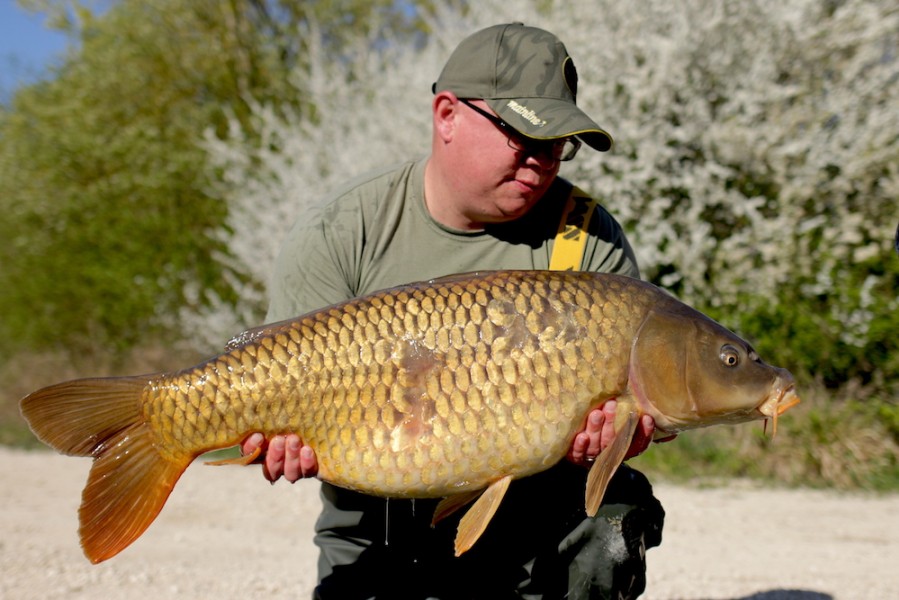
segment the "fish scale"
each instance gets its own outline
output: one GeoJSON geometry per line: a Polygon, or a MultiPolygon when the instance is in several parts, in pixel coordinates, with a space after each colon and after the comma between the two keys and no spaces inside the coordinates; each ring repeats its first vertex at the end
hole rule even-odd
{"type": "Polygon", "coordinates": [[[150,376],[78,380],[44,388],[22,399],[22,411],[39,438],[63,452],[95,457],[80,509],[82,546],[92,562],[106,560],[136,539],[155,518],[184,469],[201,453],[237,444],[257,430],[267,437],[296,432],[316,453],[319,478],[339,486],[385,497],[443,497],[436,520],[481,495],[460,522],[455,553],[463,553],[482,533],[512,480],[538,472],[563,459],[590,410],[611,398],[618,398],[614,439],[589,472],[585,497],[587,514],[595,513],[609,478],[624,458],[642,413],[652,415],[659,432],[774,417],[797,401],[789,372],[763,364],[746,342],[654,286],[625,276],[543,271],[498,271],[454,276],[382,291],[286,321],[250,330],[233,339],[222,354],[192,368],[150,376]]]}
{"type": "Polygon", "coordinates": [[[294,432],[315,449],[323,478],[345,487],[379,495],[431,498],[485,486],[499,470],[532,473],[561,459],[589,406],[622,390],[620,369],[606,369],[606,381],[596,382],[594,364],[604,345],[593,338],[604,333],[592,323],[615,319],[621,330],[616,346],[629,335],[617,305],[602,300],[615,292],[597,287],[591,278],[563,280],[547,272],[543,278],[519,280],[507,276],[386,292],[286,323],[255,340],[185,372],[162,376],[148,387],[142,404],[162,447],[174,447],[188,455],[239,442],[250,430],[269,434],[294,432]],[[494,455],[485,458],[485,441],[494,437],[494,455]],[[425,468],[427,464],[447,461],[452,469],[425,468]],[[385,452],[397,454],[388,461],[385,452]],[[359,450],[369,443],[372,451],[359,450]]]}

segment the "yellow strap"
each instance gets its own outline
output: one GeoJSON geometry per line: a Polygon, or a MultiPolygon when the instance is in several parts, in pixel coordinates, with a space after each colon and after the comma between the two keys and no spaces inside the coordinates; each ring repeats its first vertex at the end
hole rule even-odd
{"type": "Polygon", "coordinates": [[[560,222],[558,232],[555,238],[549,266],[549,270],[580,270],[588,236],[589,222],[597,203],[587,194],[575,186],[573,186],[560,222]]]}

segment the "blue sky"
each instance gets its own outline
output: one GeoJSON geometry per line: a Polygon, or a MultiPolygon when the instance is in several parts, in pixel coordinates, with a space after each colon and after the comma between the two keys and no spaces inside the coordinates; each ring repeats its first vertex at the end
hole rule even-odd
{"type": "Polygon", "coordinates": [[[39,78],[54,58],[63,54],[66,43],[65,36],[44,26],[44,16],[27,13],[19,8],[15,0],[0,0],[0,101],[5,101],[16,87],[22,84],[32,82],[39,78]]]}

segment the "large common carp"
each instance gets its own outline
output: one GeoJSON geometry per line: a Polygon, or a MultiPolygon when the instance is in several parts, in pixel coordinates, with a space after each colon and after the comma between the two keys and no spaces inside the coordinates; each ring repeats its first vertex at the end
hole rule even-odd
{"type": "Polygon", "coordinates": [[[798,401],[790,372],[763,363],[746,341],[651,284],[618,275],[546,271],[497,271],[455,276],[390,289],[247,332],[231,341],[223,354],[183,371],[143,376],[76,380],[40,389],[21,400],[22,412],[39,438],[62,453],[95,458],[80,506],[80,534],[85,555],[95,563],[112,557],[138,538],[156,517],[182,472],[201,453],[238,444],[251,432],[296,433],[316,452],[320,478],[339,486],[386,497],[444,497],[435,520],[478,498],[460,522],[456,543],[457,556],[469,548],[485,529],[512,479],[540,472],[563,458],[590,410],[611,398],[617,398],[616,437],[591,468],[585,497],[586,513],[595,515],[609,480],[625,455],[641,415],[651,414],[661,435],[704,426],[776,417],[798,401]]]}

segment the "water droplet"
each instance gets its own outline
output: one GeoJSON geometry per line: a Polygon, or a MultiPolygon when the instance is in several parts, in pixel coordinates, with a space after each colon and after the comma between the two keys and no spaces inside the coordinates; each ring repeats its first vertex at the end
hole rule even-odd
{"type": "Polygon", "coordinates": [[[389,502],[390,498],[385,498],[385,532],[384,545],[387,546],[389,545],[389,517],[390,511],[389,502]]]}

